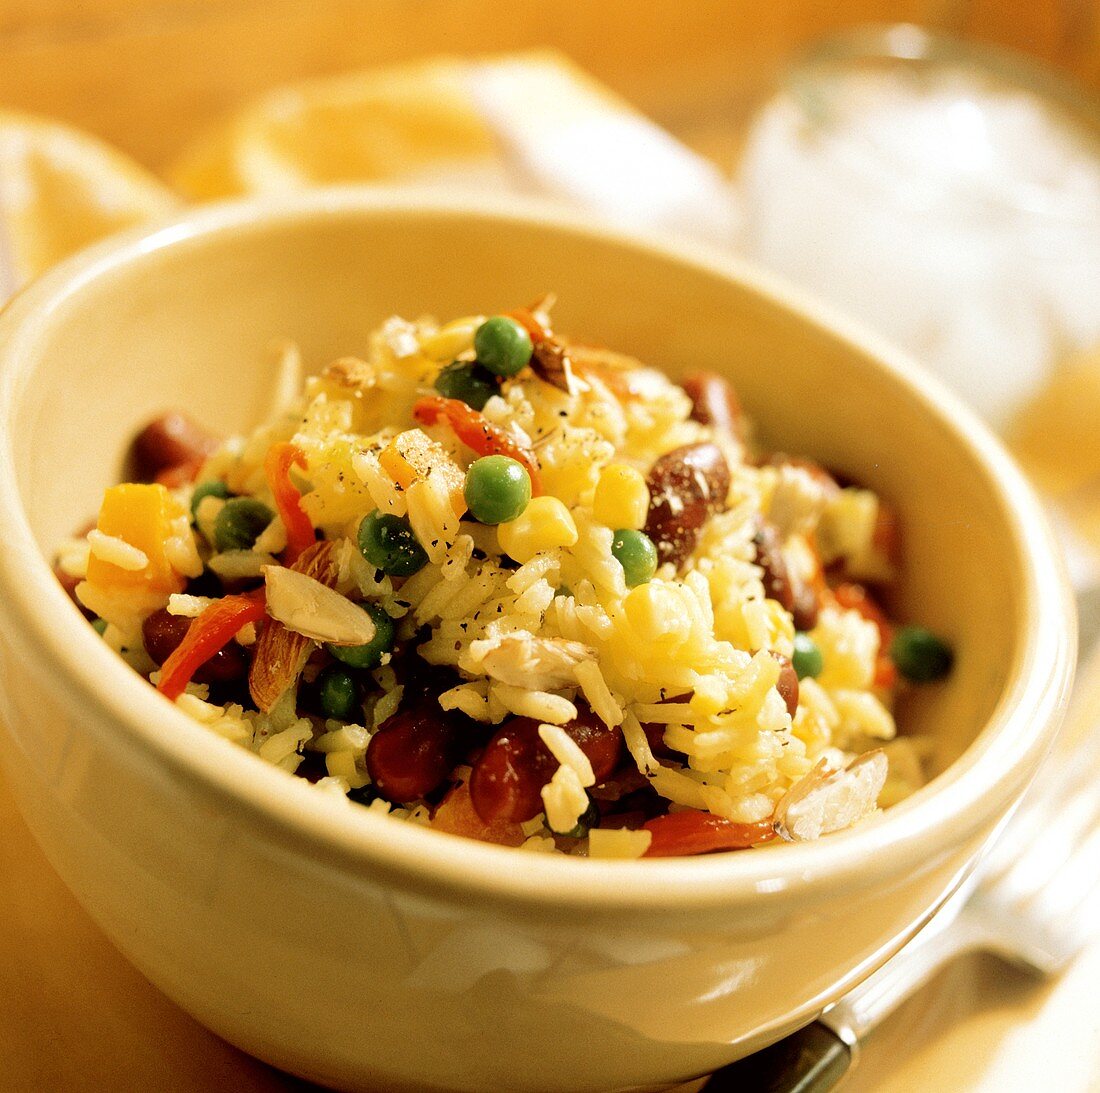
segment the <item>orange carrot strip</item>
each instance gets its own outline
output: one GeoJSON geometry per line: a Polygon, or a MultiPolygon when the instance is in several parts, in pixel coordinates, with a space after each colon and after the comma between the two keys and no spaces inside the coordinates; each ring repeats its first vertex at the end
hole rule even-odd
{"type": "Polygon", "coordinates": [[[304,453],[296,446],[286,441],[274,445],[270,448],[265,459],[265,475],[274,496],[276,507],[287,534],[287,546],[284,556],[284,563],[291,566],[303,551],[316,542],[316,536],[312,523],[301,505],[301,494],[290,478],[290,469],[293,464],[304,469],[307,465],[304,453]]]}
{"type": "Polygon", "coordinates": [[[183,640],[164,662],[156,689],[171,701],[175,701],[184,691],[198,669],[227,644],[247,624],[261,621],[266,615],[264,589],[249,593],[227,596],[208,606],[192,623],[183,640]]]}
{"type": "Polygon", "coordinates": [[[526,329],[533,344],[537,344],[550,336],[549,331],[534,315],[529,308],[520,307],[504,313],[509,317],[513,319],[526,329]]]}
{"type": "Polygon", "coordinates": [[[643,829],[651,832],[652,839],[644,857],[665,857],[694,855],[717,851],[746,849],[775,837],[774,827],[770,820],[752,824],[735,822],[696,810],[686,810],[657,817],[643,824],[643,829]]]}
{"type": "Polygon", "coordinates": [[[523,465],[530,476],[533,496],[541,495],[542,489],[536,459],[531,451],[514,440],[504,431],[491,423],[481,414],[459,400],[433,396],[419,398],[413,409],[413,416],[420,424],[431,425],[445,421],[461,442],[472,449],[480,456],[498,454],[512,458],[523,465]]]}

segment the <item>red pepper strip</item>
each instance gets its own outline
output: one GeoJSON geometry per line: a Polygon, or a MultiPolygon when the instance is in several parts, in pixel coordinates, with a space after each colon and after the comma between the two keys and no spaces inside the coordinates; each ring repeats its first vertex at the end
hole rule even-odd
{"type": "Polygon", "coordinates": [[[550,332],[534,315],[528,308],[517,308],[505,313],[507,317],[511,318],[525,328],[529,335],[533,345],[540,343],[550,336],[550,332]]]}
{"type": "Polygon", "coordinates": [[[156,689],[171,701],[175,701],[185,690],[197,670],[227,644],[246,624],[259,622],[266,617],[265,591],[260,589],[253,592],[227,596],[208,606],[192,623],[183,640],[164,662],[156,689]]]}
{"type": "Polygon", "coordinates": [[[304,453],[292,443],[282,442],[274,445],[270,448],[265,459],[265,476],[274,496],[276,508],[286,530],[287,544],[283,560],[290,567],[304,551],[316,542],[316,535],[312,523],[301,506],[301,494],[290,479],[290,469],[293,464],[304,469],[307,465],[304,453]]]}
{"type": "Polygon", "coordinates": [[[413,416],[420,424],[433,425],[444,419],[461,442],[472,449],[480,456],[499,454],[507,456],[522,464],[530,476],[533,496],[539,496],[542,491],[536,460],[532,452],[514,441],[507,433],[491,423],[481,414],[459,400],[433,396],[419,398],[413,409],[413,416]]]}
{"type": "Polygon", "coordinates": [[[643,829],[651,832],[652,840],[644,856],[655,857],[687,856],[713,852],[745,849],[777,837],[772,822],[768,820],[753,824],[733,822],[718,816],[696,810],[686,810],[657,817],[643,824],[643,829]]]}

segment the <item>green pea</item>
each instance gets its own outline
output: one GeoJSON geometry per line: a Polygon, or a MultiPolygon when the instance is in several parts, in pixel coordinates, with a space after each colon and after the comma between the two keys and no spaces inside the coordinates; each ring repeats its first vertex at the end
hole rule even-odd
{"type": "Polygon", "coordinates": [[[435,389],[445,397],[460,400],[475,410],[480,411],[491,396],[499,392],[499,380],[484,367],[475,362],[456,361],[441,370],[435,381],[435,389]]]}
{"type": "Polygon", "coordinates": [[[891,645],[890,654],[902,676],[913,682],[922,683],[938,680],[947,675],[953,665],[953,653],[949,646],[935,634],[921,626],[904,626],[897,631],[891,645]]]}
{"type": "Polygon", "coordinates": [[[656,571],[658,559],[655,545],[648,535],[641,531],[630,529],[619,529],[614,534],[611,550],[613,555],[619,562],[623,569],[627,586],[632,588],[645,583],[652,579],[656,571]]]}
{"type": "Polygon", "coordinates": [[[365,603],[361,605],[371,618],[375,625],[375,637],[364,645],[350,646],[325,645],[328,652],[338,660],[351,667],[359,669],[370,669],[378,667],[386,653],[392,652],[395,642],[395,622],[379,605],[365,603]]]}
{"type": "Polygon", "coordinates": [[[102,637],[105,633],[108,626],[107,620],[100,618],[95,618],[91,624],[94,630],[102,637]]]}
{"type": "Polygon", "coordinates": [[[350,789],[346,797],[355,803],[367,806],[371,804],[374,800],[380,799],[380,794],[374,785],[369,783],[361,787],[350,789]]]}
{"type": "Polygon", "coordinates": [[[203,499],[209,496],[225,499],[229,499],[231,495],[226,482],[219,480],[209,480],[195,486],[190,505],[192,517],[196,519],[198,508],[203,499]]]}
{"type": "Polygon", "coordinates": [[[596,802],[590,799],[585,811],[579,819],[576,825],[567,832],[554,832],[565,837],[578,839],[586,837],[591,829],[599,826],[601,816],[596,802]]]}
{"type": "Polygon", "coordinates": [[[502,377],[513,377],[530,362],[533,350],[532,341],[526,329],[510,317],[498,315],[486,320],[476,331],[474,345],[478,362],[491,372],[502,377]]]}
{"type": "Polygon", "coordinates": [[[796,632],[793,643],[794,647],[791,661],[799,680],[809,677],[816,678],[822,672],[824,664],[822,652],[816,643],[808,634],[801,632],[796,632]]]}
{"type": "Polygon", "coordinates": [[[365,559],[376,568],[391,576],[408,577],[419,571],[428,561],[427,555],[417,539],[407,519],[390,514],[382,514],[375,510],[361,521],[358,531],[358,546],[365,559]]]}
{"type": "Polygon", "coordinates": [[[518,461],[502,455],[492,455],[477,459],[468,468],[464,490],[465,499],[471,514],[482,524],[494,525],[514,520],[525,510],[531,499],[531,481],[527,470],[518,461]]]}
{"type": "Polygon", "coordinates": [[[353,674],[341,665],[330,665],[319,674],[316,682],[322,711],[325,717],[346,722],[357,720],[354,715],[358,713],[361,717],[362,712],[359,702],[359,690],[357,682],[353,674]]]}
{"type": "Polygon", "coordinates": [[[274,518],[274,514],[268,506],[252,497],[235,497],[228,500],[216,517],[214,528],[215,547],[220,552],[232,550],[247,550],[252,548],[257,538],[274,518]]]}

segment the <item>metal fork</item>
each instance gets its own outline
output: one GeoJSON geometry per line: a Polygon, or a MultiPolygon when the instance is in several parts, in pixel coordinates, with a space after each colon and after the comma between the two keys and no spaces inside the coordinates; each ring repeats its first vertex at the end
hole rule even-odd
{"type": "MultiPolygon", "coordinates": [[[[1100,707],[1100,648],[1085,673],[1094,693],[1078,693],[1055,749],[1023,801],[969,878],[910,943],[874,974],[825,1011],[817,1021],[772,1046],[716,1072],[699,1088],[709,1093],[826,1093],[856,1064],[860,1042],[893,1011],[948,964],[967,953],[986,950],[1043,978],[1060,972],[1100,929],[1100,725],[1095,719],[1100,707]]],[[[1082,649],[1094,646],[1100,623],[1100,597],[1091,603],[1080,597],[1082,649]]]]}

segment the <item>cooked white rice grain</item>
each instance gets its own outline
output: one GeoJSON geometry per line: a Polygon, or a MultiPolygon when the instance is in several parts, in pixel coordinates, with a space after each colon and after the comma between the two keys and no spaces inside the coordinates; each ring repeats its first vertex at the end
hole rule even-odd
{"type": "Polygon", "coordinates": [[[86,577],[88,562],[90,555],[90,546],[86,538],[63,540],[57,551],[57,566],[64,573],[70,577],[82,580],[86,577]]]}
{"type": "Polygon", "coordinates": [[[589,806],[589,801],[582,779],[571,765],[561,765],[554,773],[549,783],[543,786],[541,792],[547,824],[552,831],[563,834],[575,828],[578,822],[589,806]]]}
{"type": "Polygon", "coordinates": [[[148,555],[119,537],[108,535],[94,528],[87,537],[91,555],[101,561],[114,565],[123,570],[130,572],[138,572],[147,568],[149,561],[148,555]]]}
{"type": "Polygon", "coordinates": [[[508,712],[521,716],[556,725],[562,725],[576,719],[578,714],[574,703],[559,695],[541,691],[531,691],[497,682],[492,682],[489,694],[496,697],[508,712]]]}
{"type": "Polygon", "coordinates": [[[561,766],[570,766],[584,788],[596,783],[590,760],[572,738],[558,726],[550,724],[541,724],[538,730],[540,738],[561,766]]]}
{"type": "Polygon", "coordinates": [[[207,608],[217,601],[213,598],[209,597],[181,594],[169,595],[166,608],[169,614],[181,617],[196,618],[207,608]]]}
{"type": "Polygon", "coordinates": [[[240,580],[261,577],[265,566],[277,566],[277,561],[272,555],[243,550],[231,550],[212,555],[207,564],[219,577],[226,581],[240,580]]]}
{"type": "Polygon", "coordinates": [[[623,710],[608,687],[596,659],[590,659],[577,664],[574,670],[575,676],[589,705],[605,724],[612,728],[623,722],[623,710]]]}

